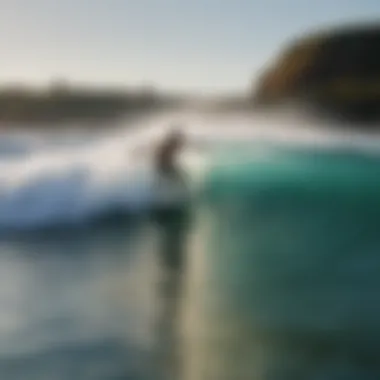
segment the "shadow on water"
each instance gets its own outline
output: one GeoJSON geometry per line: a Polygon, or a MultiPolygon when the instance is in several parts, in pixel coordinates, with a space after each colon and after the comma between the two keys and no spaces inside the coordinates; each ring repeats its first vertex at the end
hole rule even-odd
{"type": "Polygon", "coordinates": [[[178,327],[180,303],[184,294],[183,288],[185,276],[187,238],[190,226],[190,215],[189,210],[174,210],[176,211],[158,213],[154,218],[159,232],[159,242],[158,246],[160,261],[160,265],[163,271],[160,283],[158,290],[162,301],[161,305],[160,316],[157,322],[157,342],[160,348],[157,350],[158,354],[158,373],[161,373],[163,379],[181,379],[181,362],[179,342],[180,337],[178,327]]]}

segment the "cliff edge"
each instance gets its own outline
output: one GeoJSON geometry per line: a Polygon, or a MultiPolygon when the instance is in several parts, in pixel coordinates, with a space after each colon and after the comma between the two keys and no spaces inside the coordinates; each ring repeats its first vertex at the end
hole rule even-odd
{"type": "Polygon", "coordinates": [[[365,25],[347,26],[310,34],[291,43],[262,75],[253,93],[253,100],[255,105],[273,106],[288,102],[310,106],[328,115],[354,121],[367,122],[380,121],[380,23],[376,25],[365,25]]]}

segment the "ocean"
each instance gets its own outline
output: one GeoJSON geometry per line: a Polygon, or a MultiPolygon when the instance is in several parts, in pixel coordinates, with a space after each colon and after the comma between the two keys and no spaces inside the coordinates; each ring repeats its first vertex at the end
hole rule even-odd
{"type": "Polygon", "coordinates": [[[380,219],[380,204],[377,200],[379,137],[341,130],[301,119],[245,115],[223,116],[189,113],[155,115],[133,123],[122,123],[97,132],[62,131],[4,132],[0,142],[0,380],[82,380],[161,379],[208,380],[263,379],[376,379],[380,374],[377,354],[380,342],[379,310],[377,303],[380,283],[378,279],[380,240],[376,234],[380,219]],[[187,176],[192,198],[188,206],[179,212],[156,213],[152,211],[160,200],[155,193],[151,154],[155,143],[174,122],[182,125],[188,136],[188,146],[179,159],[187,176]]]}

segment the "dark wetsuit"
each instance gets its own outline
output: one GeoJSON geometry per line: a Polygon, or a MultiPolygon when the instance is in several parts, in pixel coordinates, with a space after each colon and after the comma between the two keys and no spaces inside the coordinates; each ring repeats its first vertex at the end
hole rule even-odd
{"type": "Polygon", "coordinates": [[[162,175],[173,178],[179,178],[180,174],[179,170],[175,163],[174,157],[180,147],[181,143],[176,140],[169,140],[163,144],[158,151],[156,157],[156,169],[159,174],[162,175]]]}

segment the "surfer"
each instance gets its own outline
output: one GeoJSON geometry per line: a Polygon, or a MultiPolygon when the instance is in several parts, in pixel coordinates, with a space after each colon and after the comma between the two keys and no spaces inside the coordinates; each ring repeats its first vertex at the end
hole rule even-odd
{"type": "Polygon", "coordinates": [[[156,151],[155,158],[155,164],[157,173],[161,176],[178,181],[182,181],[182,178],[180,170],[176,163],[176,157],[180,151],[184,147],[185,140],[184,136],[180,130],[174,128],[171,132],[158,147],[156,151]]]}

